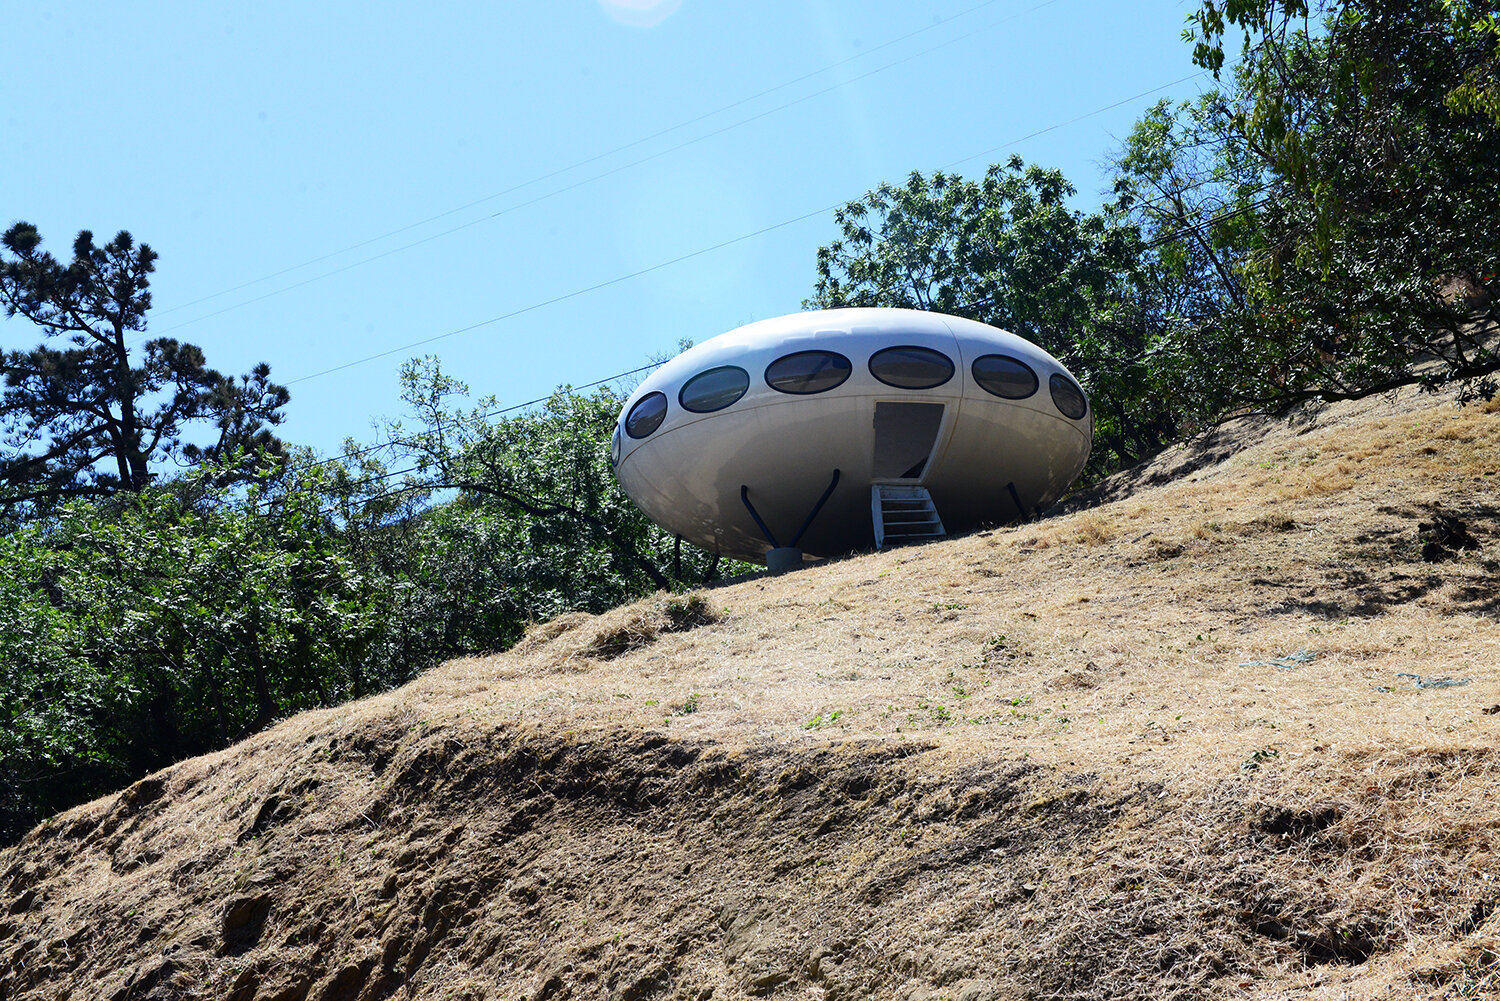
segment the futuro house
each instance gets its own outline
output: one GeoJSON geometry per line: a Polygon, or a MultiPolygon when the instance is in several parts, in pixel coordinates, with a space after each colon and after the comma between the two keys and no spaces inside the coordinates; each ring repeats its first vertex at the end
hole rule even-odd
{"type": "Polygon", "coordinates": [[[1032,517],[1056,500],[1079,475],[1091,450],[1093,417],[1087,398],[1070,373],[1046,351],[1019,336],[967,319],[916,310],[859,308],[801,313],[752,323],[696,345],[653,372],[625,401],[612,442],[614,470],[626,493],[658,525],[705,549],[786,569],[808,556],[828,556],[1032,517]]]}

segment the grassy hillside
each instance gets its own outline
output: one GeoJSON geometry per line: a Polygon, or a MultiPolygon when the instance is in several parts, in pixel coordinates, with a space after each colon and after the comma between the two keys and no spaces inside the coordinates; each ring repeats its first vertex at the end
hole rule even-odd
{"type": "Polygon", "coordinates": [[[510,653],[453,662],[386,696],[292,719],[223,753],[187,762],[56,818],[0,857],[0,999],[179,998],[277,999],[854,998],[1466,997],[1500,985],[1500,622],[1500,411],[1411,396],[1328,408],[1288,422],[1241,422],[1099,489],[1100,505],[1030,525],[848,560],[539,626],[510,653]]]}

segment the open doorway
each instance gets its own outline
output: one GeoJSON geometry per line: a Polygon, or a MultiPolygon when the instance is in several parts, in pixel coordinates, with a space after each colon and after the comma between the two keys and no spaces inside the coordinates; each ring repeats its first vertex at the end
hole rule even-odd
{"type": "Polygon", "coordinates": [[[874,447],[872,469],[875,480],[920,480],[925,472],[942,425],[945,405],[933,403],[876,402],[874,417],[874,447]]]}

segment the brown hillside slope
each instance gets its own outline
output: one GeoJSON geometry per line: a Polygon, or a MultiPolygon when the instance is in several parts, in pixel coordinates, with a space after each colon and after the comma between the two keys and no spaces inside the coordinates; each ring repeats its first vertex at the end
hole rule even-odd
{"type": "Polygon", "coordinates": [[[224,753],[186,762],[55,819],[0,856],[0,999],[303,999],[828,998],[1462,997],[1496,987],[1500,933],[1500,407],[1458,409],[1428,397],[1335,407],[1297,425],[1248,426],[1206,466],[1180,451],[1155,466],[1182,475],[1089,510],[1031,525],[840,562],[541,626],[511,653],[453,662],[392,694],[292,719],[224,753]]]}

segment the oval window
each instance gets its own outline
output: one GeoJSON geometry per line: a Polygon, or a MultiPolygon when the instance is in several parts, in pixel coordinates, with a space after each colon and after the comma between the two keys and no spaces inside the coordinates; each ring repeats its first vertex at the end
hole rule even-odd
{"type": "Polygon", "coordinates": [[[667,410],[667,398],[662,392],[653,392],[641,398],[630,410],[625,421],[625,430],[630,437],[638,439],[648,437],[662,424],[667,410]]]}
{"type": "Polygon", "coordinates": [[[837,387],[848,379],[852,371],[852,365],[848,358],[838,353],[820,350],[809,350],[794,353],[775,360],[765,369],[765,381],[772,389],[785,393],[802,395],[820,393],[837,387]]]}
{"type": "Polygon", "coordinates": [[[1087,414],[1087,401],[1081,389],[1068,378],[1060,374],[1053,374],[1049,380],[1049,388],[1055,404],[1060,412],[1072,419],[1081,419],[1087,414]]]}
{"type": "Polygon", "coordinates": [[[951,360],[940,352],[927,348],[912,346],[899,346],[881,350],[872,356],[868,365],[870,373],[881,382],[894,387],[906,389],[930,389],[941,385],[950,380],[955,370],[951,360]]]}
{"type": "Polygon", "coordinates": [[[723,409],[733,404],[745,394],[749,385],[749,375],[745,370],[734,366],[724,366],[703,372],[689,379],[679,392],[679,401],[684,409],[697,413],[708,413],[723,409]]]}
{"type": "Polygon", "coordinates": [[[1002,398],[1018,400],[1028,398],[1038,390],[1039,382],[1036,373],[1025,363],[1015,358],[1003,355],[986,355],[974,360],[971,370],[976,383],[988,393],[1002,398]]]}

